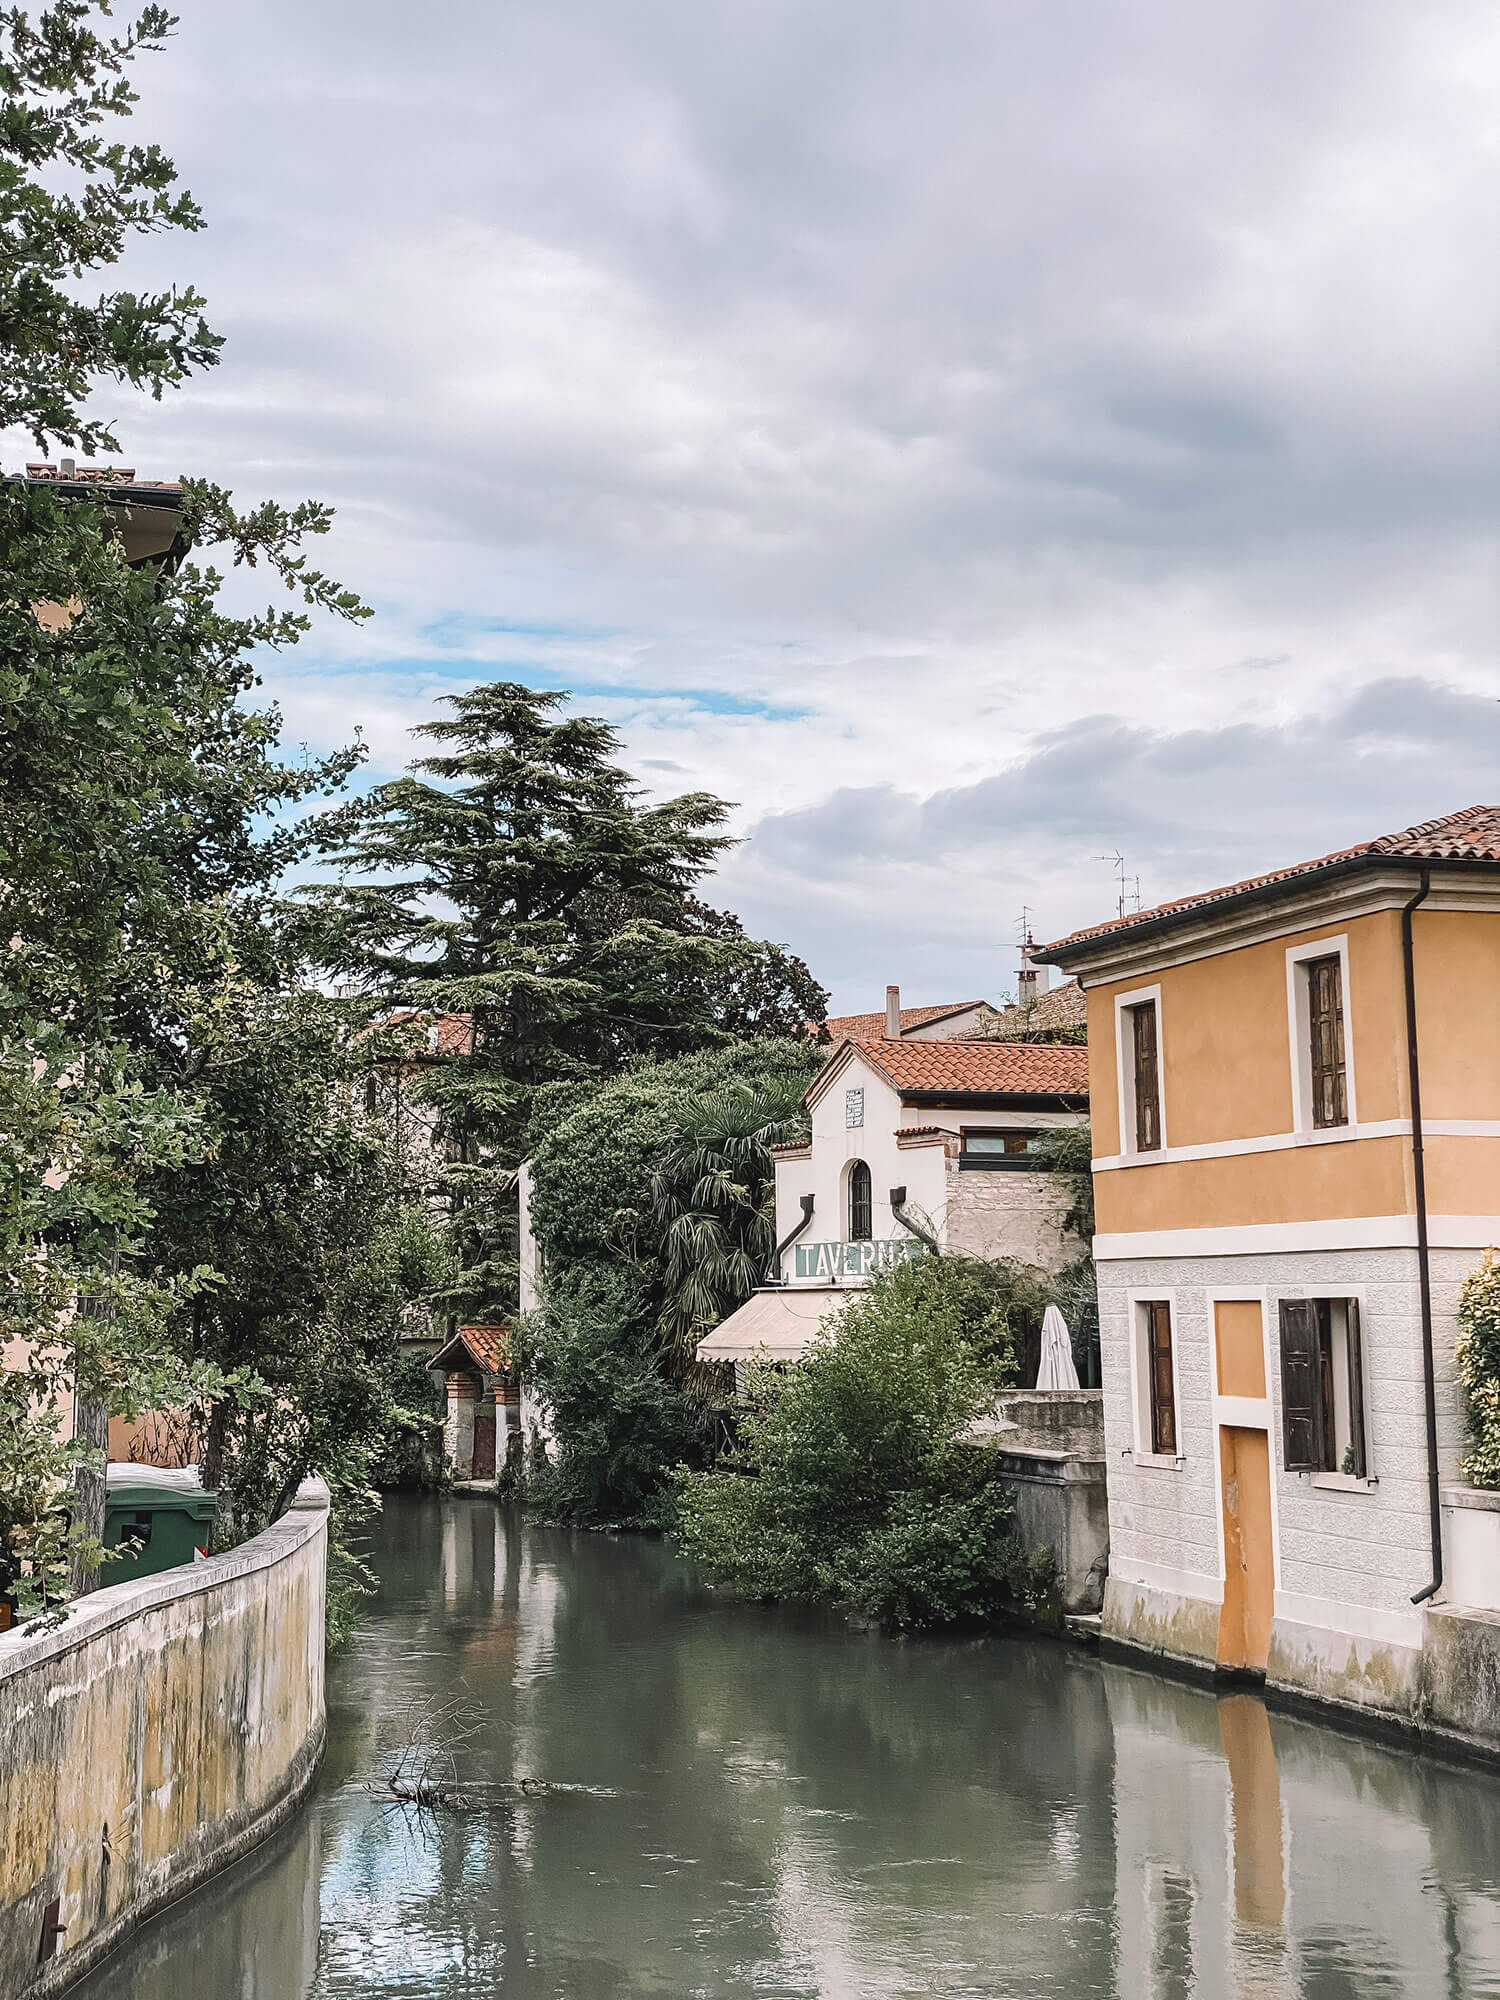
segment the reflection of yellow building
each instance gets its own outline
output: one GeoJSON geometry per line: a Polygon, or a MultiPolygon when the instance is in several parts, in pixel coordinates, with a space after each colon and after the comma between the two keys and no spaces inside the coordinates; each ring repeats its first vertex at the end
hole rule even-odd
{"type": "Polygon", "coordinates": [[[1439,1489],[1456,1478],[1460,1412],[1453,1374],[1455,1291],[1500,1229],[1500,808],[1475,808],[1346,851],[1073,934],[1044,955],[1080,976],[1087,992],[1112,1556],[1104,1629],[1118,1639],[1362,1704],[1412,1711],[1418,1706],[1434,1606],[1446,1603],[1439,1489]]]}

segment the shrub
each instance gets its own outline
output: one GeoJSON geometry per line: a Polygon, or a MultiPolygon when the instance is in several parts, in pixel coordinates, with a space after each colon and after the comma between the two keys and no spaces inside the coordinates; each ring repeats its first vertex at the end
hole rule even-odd
{"type": "Polygon", "coordinates": [[[1479,1267],[1465,1281],[1459,1296],[1458,1317],[1460,1332],[1456,1350],[1457,1370],[1466,1395],[1466,1432],[1468,1447],[1461,1462],[1461,1472],[1475,1487],[1500,1490],[1500,1265],[1493,1250],[1488,1251],[1479,1267]]]}
{"type": "Polygon", "coordinates": [[[1046,1586],[1011,1531],[1011,1502],[995,1480],[992,1455],[963,1436],[972,1420],[990,1406],[1011,1372],[1014,1338],[1004,1299],[1006,1285],[1022,1290],[1014,1271],[944,1257],[903,1265],[881,1275],[843,1311],[835,1338],[823,1338],[795,1368],[750,1367],[738,1445],[721,1472],[678,1474],[676,1528],[682,1547],[713,1580],[749,1594],[829,1601],[906,1629],[990,1617],[1038,1604],[1046,1586]]]}

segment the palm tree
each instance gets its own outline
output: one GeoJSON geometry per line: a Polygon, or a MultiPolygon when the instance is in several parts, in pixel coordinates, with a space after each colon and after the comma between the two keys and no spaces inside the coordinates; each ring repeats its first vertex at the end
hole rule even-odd
{"type": "Polygon", "coordinates": [[[800,1102],[806,1079],[790,1077],[768,1082],[735,1082],[684,1098],[652,1178],[653,1217],[662,1231],[665,1252],[660,1330],[672,1353],[674,1373],[685,1387],[707,1388],[706,1373],[696,1361],[696,1342],[743,1302],[762,1280],[775,1245],[773,1144],[806,1138],[807,1126],[800,1102]]]}

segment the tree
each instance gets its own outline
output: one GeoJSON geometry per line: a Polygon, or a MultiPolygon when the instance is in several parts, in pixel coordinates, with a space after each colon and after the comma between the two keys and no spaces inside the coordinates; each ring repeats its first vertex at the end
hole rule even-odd
{"type": "MultiPolygon", "coordinates": [[[[109,1412],[168,1394],[222,1395],[206,1361],[172,1357],[162,1335],[184,1301],[206,1298],[212,1278],[190,1245],[166,1273],[155,1245],[164,1188],[205,1142],[201,1078],[234,1031],[245,988],[286,986],[293,926],[275,894],[280,873],[310,845],[286,809],[341,784],[358,753],[291,765],[275,756],[279,717],[241,705],[255,684],[251,649],[293,643],[308,623],[301,609],[229,618],[218,606],[219,574],[176,561],[188,546],[222,545],[236,565],[263,565],[306,606],[357,618],[363,607],[310,565],[301,544],[329,528],[329,511],[312,503],[239,512],[219,487],[185,482],[180,540],[171,560],[135,569],[126,562],[109,492],[66,496],[29,480],[0,483],[0,937],[14,940],[0,998],[8,1097],[23,1101],[28,1060],[50,1076],[60,1115],[22,1118],[11,1130],[13,1181],[30,1189],[60,1172],[59,1201],[20,1200],[0,1245],[7,1323],[27,1340],[26,1386],[3,1385],[30,1445],[15,1474],[46,1514],[61,1464],[74,1467],[74,1544],[96,1550],[104,1500],[98,1447],[109,1412]],[[78,1398],[78,1448],[59,1456],[44,1439],[67,1377],[78,1398]]],[[[117,451],[115,433],[84,406],[99,381],[118,381],[157,396],[218,356],[192,290],[79,298],[78,281],[116,263],[131,235],[202,224],[159,148],[118,144],[100,129],[134,108],[128,66],[171,32],[172,17],[150,6],[123,35],[104,33],[107,5],[61,0],[36,16],[0,12],[0,422],[25,425],[38,445],[117,451]]],[[[27,1577],[55,1584],[50,1516],[28,1528],[27,1577]]]]}
{"type": "Polygon", "coordinates": [[[0,959],[0,1350],[8,1359],[0,1374],[0,1597],[25,1613],[65,1598],[79,1571],[98,1568],[102,1520],[57,1508],[58,1489],[95,1470],[89,1439],[65,1436],[60,1420],[70,1398],[82,1397],[105,1414],[136,1415],[151,1401],[222,1400],[248,1387],[246,1377],[179,1362],[164,1338],[170,1316],[207,1287],[211,1275],[197,1267],[168,1278],[141,1266],[135,1254],[154,1217],[143,1187],[148,1176],[194,1155],[199,1139],[194,1112],[165,1093],[144,1091],[124,1050],[91,1050],[87,1076],[55,989],[51,1009],[29,1015],[24,1008],[52,984],[37,950],[15,939],[0,959]]]}
{"type": "Polygon", "coordinates": [[[652,1220],[662,1237],[660,1329],[674,1356],[674,1368],[681,1381],[696,1379],[696,1343],[764,1283],[775,1246],[776,1217],[773,1145],[808,1135],[801,1102],[806,1080],[796,1069],[767,1080],[732,1077],[717,1088],[685,1096],[675,1108],[665,1147],[652,1173],[652,1220]]]}
{"type": "Polygon", "coordinates": [[[213,1048],[199,1078],[205,1148],[166,1167],[150,1184],[158,1218],[151,1245],[165,1270],[181,1270],[197,1259],[213,1265],[218,1281],[182,1303],[170,1332],[179,1350],[224,1372],[252,1372],[267,1392],[252,1404],[214,1403],[204,1415],[204,1482],[222,1491],[221,1517],[232,1539],[255,1533],[284,1510],[309,1472],[320,1472],[333,1494],[330,1588],[337,1612],[359,1580],[350,1539],[373,1504],[372,1471],[396,1436],[419,1438],[433,1428],[430,1400],[403,1366],[401,1340],[426,1293],[443,1280],[442,1254],[422,1209],[403,1202],[397,1170],[378,1125],[356,1108],[355,1080],[362,1068],[362,1010],[302,989],[248,987],[240,992],[232,1029],[213,1048]]]}
{"type": "Polygon", "coordinates": [[[126,71],[139,53],[161,49],[176,22],[162,6],[148,6],[122,35],[106,35],[93,22],[110,10],[89,0],[61,0],[33,18],[14,8],[0,14],[0,86],[6,103],[0,136],[0,427],[25,427],[44,451],[52,440],[90,453],[120,449],[111,426],[81,409],[98,380],[122,381],[156,396],[216,360],[221,342],[200,317],[204,300],[190,288],[145,296],[119,291],[85,303],[66,281],[117,263],[131,235],[202,228],[202,215],[188,193],[174,194],[175,170],[158,148],[107,143],[98,128],[107,121],[129,116],[137,100],[126,71]]]}
{"type": "Polygon", "coordinates": [[[388,1002],[466,1016],[473,1028],[464,1049],[432,1072],[427,1084],[454,1162],[448,1178],[462,1267],[454,1302],[485,1312],[505,1310],[514,1299],[512,1177],[522,1158],[533,1096],[546,1083],[607,1077],[643,1056],[666,1056],[727,1040],[741,1003],[732,990],[740,973],[755,973],[764,985],[754,1004],[761,1017],[821,1015],[826,1000],[800,962],[744,938],[736,922],[704,909],[693,888],[727,846],[724,802],[696,793],[651,806],[615,761],[618,737],[598,718],[557,715],[566,697],[499,682],[448,699],[455,713],[415,732],[443,748],[375,795],[372,818],[341,851],[344,882],[315,893],[317,906],[338,928],[334,964],[361,975],[388,1002]]]}
{"type": "Polygon", "coordinates": [[[532,1500],[566,1518],[622,1520],[647,1510],[679,1461],[702,1462],[720,1442],[720,1414],[694,1353],[694,1316],[733,1309],[764,1271],[773,1165],[765,1148],[774,1132],[790,1129],[802,1093],[824,1056],[806,1041],[744,1043],[636,1068],[599,1086],[552,1084],[535,1094],[531,1130],[532,1224],[545,1269],[543,1305],[525,1332],[527,1376],[551,1406],[558,1462],[532,1482],[532,1500]],[[715,1267],[700,1284],[693,1262],[694,1244],[709,1251],[715,1267]]]}

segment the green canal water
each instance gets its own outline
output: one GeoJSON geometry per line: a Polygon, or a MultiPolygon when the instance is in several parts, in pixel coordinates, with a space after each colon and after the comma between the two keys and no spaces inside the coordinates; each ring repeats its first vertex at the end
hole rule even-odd
{"type": "Polygon", "coordinates": [[[330,1748],[318,1792],[295,1823],[251,1860],[161,1918],[79,1990],[98,2000],[300,2000],[320,1996],[613,2000],[615,1996],[1152,1996],[1310,1996],[1315,2000],[1500,1994],[1500,1780],[1283,1717],[1246,1695],[1217,1698],[1029,1637],[896,1643],[809,1615],[714,1602],[659,1542],[536,1529],[478,1500],[390,1501],[375,1540],[380,1589],[361,1634],[330,1676],[330,1748]],[[502,1788],[465,1809],[416,1814],[378,1796],[379,1782],[421,1702],[452,1704],[460,1778],[508,1789],[521,1776],[550,1788],[531,1798],[502,1788]]]}

